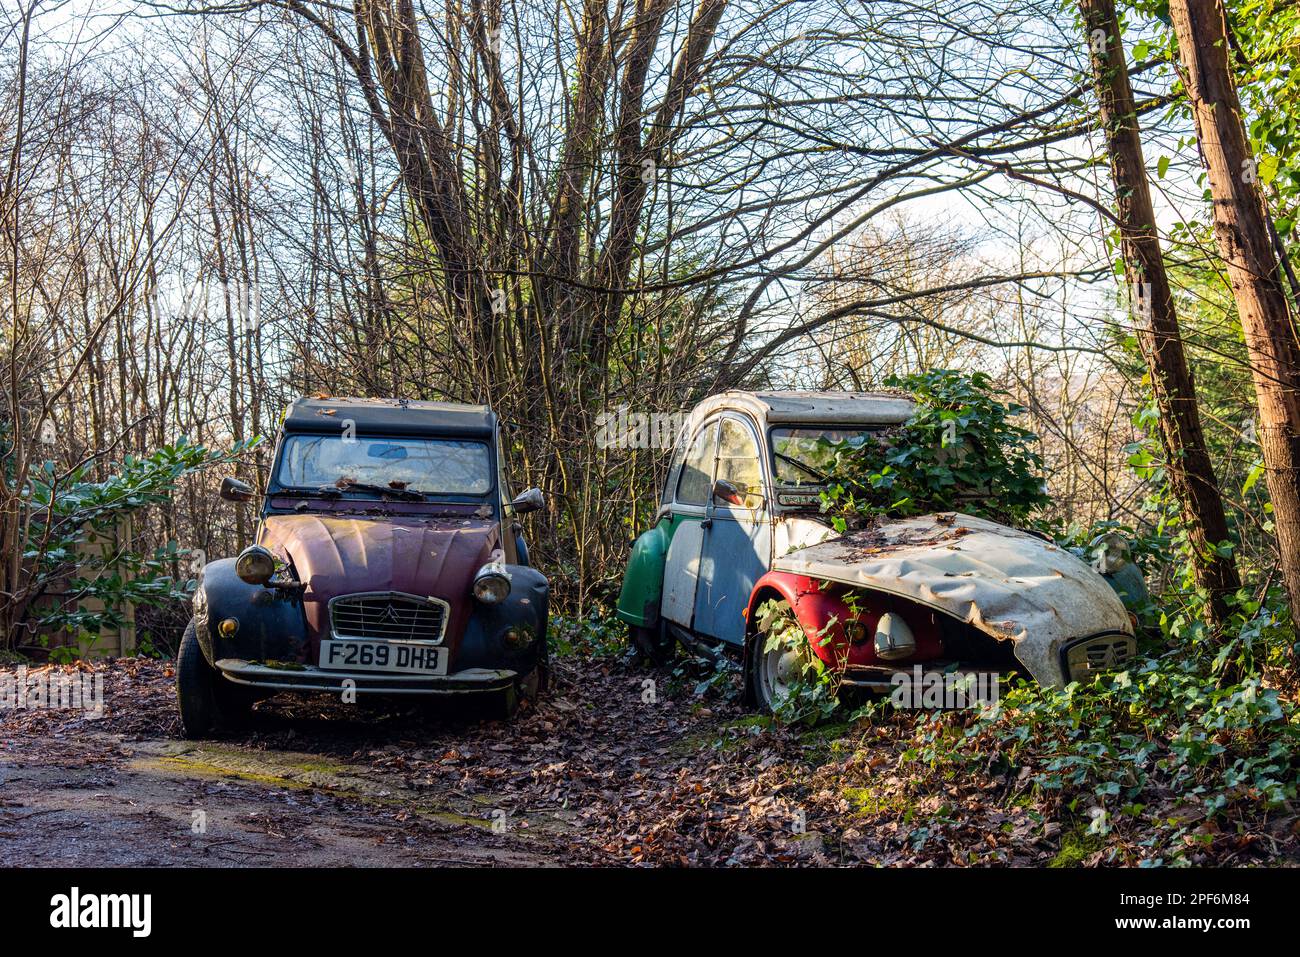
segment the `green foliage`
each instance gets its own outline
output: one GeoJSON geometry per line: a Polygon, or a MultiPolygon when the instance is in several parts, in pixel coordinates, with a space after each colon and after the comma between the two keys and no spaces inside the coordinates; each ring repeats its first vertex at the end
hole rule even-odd
{"type": "Polygon", "coordinates": [[[574,617],[552,614],[549,621],[549,637],[551,650],[557,657],[580,656],[597,658],[617,656],[627,651],[628,644],[627,629],[625,624],[613,615],[605,613],[598,609],[594,609],[585,617],[574,617]]]}
{"type": "Polygon", "coordinates": [[[1041,475],[1042,460],[1035,448],[1037,436],[1011,421],[1026,409],[1001,399],[1007,393],[996,388],[988,375],[939,369],[886,380],[888,385],[908,392],[917,403],[913,416],[901,426],[884,431],[876,442],[838,449],[831,473],[834,479],[823,494],[824,505],[842,531],[850,517],[901,517],[937,511],[959,510],[1011,524],[1024,524],[1049,501],[1041,475]]]}
{"type": "Polygon", "coordinates": [[[1144,441],[1128,448],[1129,464],[1148,485],[1146,508],[1154,523],[1133,529],[1111,522],[1069,529],[1059,540],[1086,559],[1111,535],[1124,538],[1130,559],[1150,572],[1174,567],[1153,599],[1137,609],[1148,634],[1148,654],[1125,671],[1056,690],[1022,682],[1003,694],[998,708],[976,713],[938,713],[915,718],[907,760],[923,767],[925,777],[1004,773],[1056,817],[1088,822],[1065,832],[1057,864],[1071,866],[1100,851],[1109,861],[1145,865],[1197,863],[1219,836],[1266,818],[1273,810],[1296,799],[1300,776],[1300,710],[1269,676],[1288,673],[1295,637],[1283,589],[1269,576],[1229,597],[1230,621],[1217,635],[1204,624],[1206,598],[1187,571],[1190,542],[1181,526],[1156,446],[1144,441]],[[1243,676],[1225,684],[1226,672],[1243,676]]]}
{"type": "Polygon", "coordinates": [[[1293,704],[1255,677],[1220,689],[1197,658],[1181,650],[1145,660],[1126,671],[1056,690],[1023,683],[1004,694],[998,707],[970,717],[939,713],[918,719],[908,759],[933,772],[988,774],[990,755],[996,756],[997,768],[1063,813],[1090,820],[1088,834],[1112,839],[1111,852],[1147,865],[1192,861],[1203,840],[1228,829],[1238,815],[1256,816],[1295,800],[1300,776],[1300,718],[1293,704]]]}
{"type": "Polygon", "coordinates": [[[35,599],[60,582],[65,599],[53,604],[30,602],[26,612],[29,623],[41,630],[60,629],[77,635],[122,626],[124,605],[156,605],[171,599],[187,597],[193,582],[176,581],[169,572],[179,556],[175,541],[146,555],[118,541],[126,519],[150,507],[167,502],[181,479],[209,467],[229,463],[259,440],[245,441],[228,452],[215,452],[183,438],[144,457],[127,456],[110,477],[100,482],[91,481],[89,463],[61,473],[53,462],[47,461],[34,470],[23,496],[30,515],[23,558],[32,570],[26,589],[35,599]],[[102,603],[105,610],[92,610],[86,605],[102,603]]]}
{"type": "Polygon", "coordinates": [[[814,651],[807,635],[785,600],[770,599],[758,606],[756,622],[759,633],[765,637],[758,651],[764,654],[786,647],[794,648],[800,668],[788,686],[788,693],[777,701],[773,716],[779,724],[812,727],[832,719],[840,709],[838,671],[828,667],[814,651]]]}
{"type": "Polygon", "coordinates": [[[1285,106],[1297,102],[1300,90],[1300,11],[1289,0],[1242,0],[1228,6],[1229,27],[1239,47],[1232,59],[1248,121],[1248,133],[1256,160],[1259,182],[1272,197],[1276,228],[1283,237],[1293,232],[1300,191],[1300,113],[1285,106]]]}

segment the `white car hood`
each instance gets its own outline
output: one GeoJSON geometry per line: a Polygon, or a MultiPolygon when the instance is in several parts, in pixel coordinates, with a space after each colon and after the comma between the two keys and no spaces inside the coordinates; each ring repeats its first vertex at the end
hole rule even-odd
{"type": "Polygon", "coordinates": [[[1065,682],[1060,663],[1060,647],[1071,640],[1106,632],[1134,633],[1131,620],[1120,598],[1102,576],[1071,553],[1029,533],[961,513],[941,513],[890,521],[790,552],[774,561],[773,569],[899,595],[949,614],[1000,640],[1014,641],[1016,656],[1040,683],[1059,686],[1065,682]]]}

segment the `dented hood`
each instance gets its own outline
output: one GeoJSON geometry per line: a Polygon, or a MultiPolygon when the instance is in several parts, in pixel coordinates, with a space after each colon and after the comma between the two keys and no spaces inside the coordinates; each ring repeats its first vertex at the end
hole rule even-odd
{"type": "Polygon", "coordinates": [[[393,591],[442,599],[452,610],[447,633],[458,636],[469,613],[471,579],[484,563],[500,558],[499,525],[495,521],[414,515],[354,516],[307,513],[266,517],[259,542],[291,561],[297,575],[308,584],[303,598],[311,638],[318,640],[328,632],[328,601],[340,595],[376,591],[393,591]]]}
{"type": "Polygon", "coordinates": [[[1014,642],[1016,656],[1040,683],[1061,685],[1060,648],[1068,641],[1104,632],[1133,633],[1131,619],[1118,596],[1102,576],[1071,553],[1029,533],[961,513],[941,513],[890,521],[791,552],[773,563],[776,570],[862,587],[905,597],[953,616],[996,638],[1014,642]]]}

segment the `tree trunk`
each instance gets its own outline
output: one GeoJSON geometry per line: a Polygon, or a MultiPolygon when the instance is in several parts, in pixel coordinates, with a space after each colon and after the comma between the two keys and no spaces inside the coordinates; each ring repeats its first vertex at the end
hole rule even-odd
{"type": "Polygon", "coordinates": [[[1176,30],[1185,83],[1211,188],[1216,239],[1228,272],[1246,342],[1257,398],[1260,439],[1280,554],[1280,567],[1289,595],[1293,621],[1300,622],[1300,391],[1300,355],[1281,280],[1279,264],[1270,241],[1268,220],[1228,60],[1225,14],[1219,0],[1171,0],[1170,13],[1176,30]]]}
{"type": "Polygon", "coordinates": [[[1223,503],[1205,442],[1197,404],[1193,378],[1186,359],[1177,316],[1159,240],[1140,137],[1140,128],[1113,0],[1079,0],[1097,92],[1101,122],[1105,132],[1115,192],[1123,258],[1133,314],[1159,414],[1160,436],[1167,464],[1166,473],[1192,547],[1191,564],[1197,583],[1211,598],[1206,610],[1211,625],[1220,629],[1229,616],[1227,597],[1241,586],[1233,558],[1220,554],[1215,547],[1230,538],[1223,503]]]}

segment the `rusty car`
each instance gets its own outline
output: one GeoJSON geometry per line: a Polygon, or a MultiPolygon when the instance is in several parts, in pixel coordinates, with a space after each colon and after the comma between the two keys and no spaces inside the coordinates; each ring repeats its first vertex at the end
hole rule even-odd
{"type": "Polygon", "coordinates": [[[283,418],[263,493],[230,476],[223,480],[220,495],[229,501],[261,501],[255,541],[235,556],[203,565],[176,663],[176,688],[184,733],[191,738],[242,725],[256,699],[282,692],[331,693],[353,704],[359,696],[475,696],[505,717],[545,682],[549,581],[531,565],[518,516],[543,507],[542,492],[533,488],[512,499],[504,472],[501,431],[496,415],[486,406],[388,399],[304,398],[291,403],[283,418]]]}
{"type": "MultiPolygon", "coordinates": [[[[908,420],[915,405],[907,396],[889,393],[731,391],[708,398],[692,410],[681,433],[651,527],[634,541],[616,608],[637,647],[652,660],[663,664],[680,644],[699,655],[740,659],[749,702],[772,711],[799,678],[799,648],[765,639],[758,610],[768,601],[787,604],[813,651],[836,672],[842,687],[885,692],[902,670],[947,671],[976,665],[1058,686],[1122,664],[1136,652],[1134,620],[1106,576],[1076,555],[1035,533],[958,512],[913,516],[839,534],[822,510],[822,490],[830,480],[817,450],[865,441],[908,420]]],[[[1109,572],[1125,562],[1122,555],[1112,555],[1109,572]]]]}

